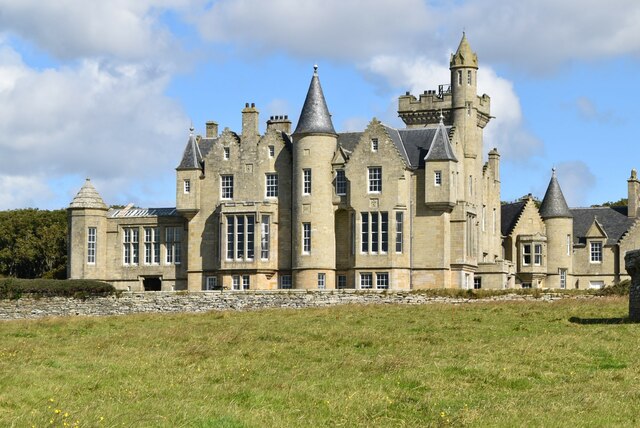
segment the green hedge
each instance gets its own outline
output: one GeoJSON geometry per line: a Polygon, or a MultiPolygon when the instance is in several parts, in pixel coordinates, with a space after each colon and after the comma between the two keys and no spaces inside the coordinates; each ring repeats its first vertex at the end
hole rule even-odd
{"type": "Polygon", "coordinates": [[[89,280],[66,280],[44,279],[26,279],[6,278],[0,280],[0,299],[17,299],[24,295],[28,295],[36,297],[51,297],[55,296],[70,297],[76,297],[80,298],[99,295],[107,295],[114,294],[116,290],[112,285],[104,282],[89,280]]]}

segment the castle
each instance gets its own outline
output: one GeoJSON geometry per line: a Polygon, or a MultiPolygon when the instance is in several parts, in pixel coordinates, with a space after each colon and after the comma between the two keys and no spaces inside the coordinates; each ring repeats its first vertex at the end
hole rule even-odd
{"type": "Polygon", "coordinates": [[[478,61],[464,34],[456,52],[450,56],[451,82],[417,96],[407,93],[399,98],[398,112],[406,127],[398,130],[373,119],[362,132],[336,133],[320,83],[316,67],[295,130],[288,116],[270,116],[264,135],[259,135],[259,114],[253,103],[244,105],[240,134],[225,128],[220,134],[216,122],[207,122],[205,136],[190,135],[176,172],[176,208],[108,208],[88,179],[69,206],[69,250],[68,277],[105,280],[124,290],[295,289],[413,289],[436,288],[584,287],[619,281],[623,272],[623,250],[640,246],[640,228],[636,224],[640,186],[635,174],[629,181],[629,192],[636,192],[626,216],[610,208],[599,210],[569,210],[554,174],[540,209],[530,199],[502,206],[500,199],[500,155],[494,148],[483,162],[483,130],[490,120],[490,96],[477,94],[478,61]],[[599,259],[594,255],[599,241],[599,259]]]}

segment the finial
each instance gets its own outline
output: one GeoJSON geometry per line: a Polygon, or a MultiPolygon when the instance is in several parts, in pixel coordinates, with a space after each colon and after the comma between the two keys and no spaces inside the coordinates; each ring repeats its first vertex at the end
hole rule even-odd
{"type": "Polygon", "coordinates": [[[637,178],[637,171],[635,168],[631,170],[631,178],[632,180],[636,180],[637,178]]]}
{"type": "Polygon", "coordinates": [[[555,177],[556,173],[556,168],[554,167],[556,166],[552,167],[552,177],[555,177]]]}
{"type": "Polygon", "coordinates": [[[193,121],[191,121],[190,128],[189,127],[190,132],[190,136],[191,134],[192,136],[195,129],[193,125],[193,121]]]}
{"type": "Polygon", "coordinates": [[[90,182],[90,178],[88,176],[86,179],[86,182],[90,182]]]}
{"type": "Polygon", "coordinates": [[[440,111],[439,118],[441,125],[443,122],[444,116],[441,108],[440,111]]]}
{"type": "Polygon", "coordinates": [[[314,69],[314,75],[317,75],[318,65],[316,64],[315,63],[313,67],[314,69]]]}

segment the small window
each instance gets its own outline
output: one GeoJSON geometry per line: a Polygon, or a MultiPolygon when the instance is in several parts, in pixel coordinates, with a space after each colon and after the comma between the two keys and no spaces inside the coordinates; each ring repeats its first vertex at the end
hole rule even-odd
{"type": "Polygon", "coordinates": [[[283,289],[292,289],[292,276],[290,275],[283,275],[281,276],[280,277],[280,288],[283,289]]]}
{"type": "Polygon", "coordinates": [[[372,273],[361,273],[360,276],[360,289],[371,289],[372,287],[372,273]]]}
{"type": "Polygon", "coordinates": [[[382,167],[368,167],[368,189],[369,193],[380,193],[382,190],[382,167]]]}
{"type": "Polygon", "coordinates": [[[434,174],[434,185],[436,186],[440,186],[442,183],[442,172],[440,171],[435,171],[434,174]]]}
{"type": "Polygon", "coordinates": [[[229,147],[224,147],[223,150],[223,159],[225,160],[229,160],[230,158],[230,151],[229,147]]]}
{"type": "Polygon", "coordinates": [[[371,141],[371,149],[373,152],[377,152],[378,150],[379,143],[377,138],[372,138],[371,141]]]}
{"type": "Polygon", "coordinates": [[[567,269],[559,269],[559,273],[560,287],[562,289],[566,289],[567,281],[567,269]]]}
{"type": "Polygon", "coordinates": [[[344,169],[340,169],[336,171],[336,179],[335,184],[336,194],[342,196],[342,195],[346,195],[346,178],[344,169]]]}
{"type": "Polygon", "coordinates": [[[185,179],[183,183],[183,186],[184,194],[189,194],[190,192],[191,185],[190,180],[186,179],[185,179]]]}
{"type": "Polygon", "coordinates": [[[459,86],[462,85],[462,72],[463,71],[459,70],[457,72],[457,81],[459,86]]]}
{"type": "Polygon", "coordinates": [[[396,253],[402,253],[403,249],[403,212],[396,212],[396,232],[395,237],[396,253]]]}
{"type": "Polygon", "coordinates": [[[388,289],[389,287],[389,274],[386,272],[380,272],[376,273],[376,288],[379,289],[388,289]]]}
{"type": "Polygon", "coordinates": [[[338,285],[337,283],[338,289],[345,289],[347,285],[347,279],[346,275],[338,275],[338,285]]]}
{"type": "Polygon", "coordinates": [[[221,199],[233,199],[233,191],[234,179],[233,175],[221,175],[221,199]]]}
{"type": "Polygon", "coordinates": [[[566,252],[567,256],[570,256],[571,254],[572,244],[571,235],[569,234],[567,234],[566,243],[566,252]]]}
{"type": "Polygon", "coordinates": [[[311,224],[309,223],[303,223],[303,253],[307,254],[310,253],[311,249],[311,224]]]}
{"type": "Polygon", "coordinates": [[[269,145],[268,147],[269,157],[273,158],[275,155],[275,147],[273,145],[269,145]]]}
{"type": "Polygon", "coordinates": [[[478,276],[474,276],[473,287],[475,289],[481,289],[482,287],[482,278],[478,276]]]}
{"type": "Polygon", "coordinates": [[[473,71],[469,70],[467,72],[467,83],[468,85],[472,85],[472,72],[473,71]]]}
{"type": "Polygon", "coordinates": [[[326,277],[325,273],[318,273],[317,280],[318,289],[325,289],[326,287],[326,277]]]}
{"type": "Polygon", "coordinates": [[[590,244],[590,262],[593,263],[601,263],[603,259],[602,248],[602,242],[600,241],[592,241],[590,244]]]}
{"type": "Polygon", "coordinates": [[[535,244],[534,249],[535,253],[534,254],[534,264],[539,267],[542,263],[542,245],[540,244],[535,244]]]}
{"type": "Polygon", "coordinates": [[[250,288],[250,276],[248,275],[243,275],[242,278],[242,289],[245,290],[249,290],[250,288]]]}
{"type": "Polygon", "coordinates": [[[266,173],[266,198],[273,198],[278,197],[278,175],[274,173],[266,173]]]}
{"type": "Polygon", "coordinates": [[[530,265],[531,263],[531,244],[523,244],[522,249],[522,261],[523,265],[530,265]]]}
{"type": "Polygon", "coordinates": [[[96,246],[97,228],[93,227],[88,227],[87,244],[87,264],[95,264],[96,260],[96,246]]]}
{"type": "Polygon", "coordinates": [[[523,282],[521,285],[522,288],[525,289],[530,289],[532,288],[532,284],[529,282],[523,282]]]}
{"type": "Polygon", "coordinates": [[[214,276],[207,276],[205,279],[205,290],[214,290],[218,289],[218,278],[214,276]]]}
{"type": "Polygon", "coordinates": [[[303,194],[306,195],[310,195],[311,193],[311,179],[312,181],[311,169],[303,169],[303,194]]]}
{"type": "Polygon", "coordinates": [[[235,290],[240,290],[240,276],[238,275],[233,275],[232,278],[232,289],[235,290]]]}

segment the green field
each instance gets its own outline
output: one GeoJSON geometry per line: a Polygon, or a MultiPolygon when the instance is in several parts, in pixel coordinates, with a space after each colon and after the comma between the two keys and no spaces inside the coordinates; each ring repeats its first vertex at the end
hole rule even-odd
{"type": "Polygon", "coordinates": [[[386,306],[344,306],[325,309],[214,312],[206,314],[149,315],[0,322],[0,426],[166,427],[323,426],[640,426],[640,325],[623,322],[628,313],[628,298],[601,298],[550,302],[475,303],[462,305],[386,306]]]}

